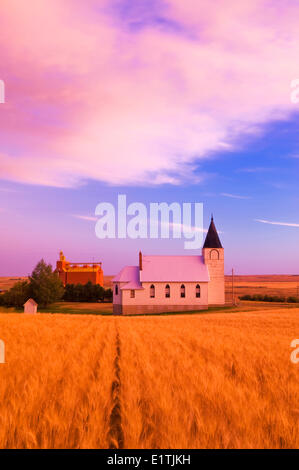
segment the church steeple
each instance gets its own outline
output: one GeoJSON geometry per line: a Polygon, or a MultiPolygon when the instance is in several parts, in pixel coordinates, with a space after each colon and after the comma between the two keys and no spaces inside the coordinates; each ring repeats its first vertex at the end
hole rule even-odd
{"type": "Polygon", "coordinates": [[[216,228],[214,222],[213,215],[212,213],[211,220],[210,224],[203,247],[204,248],[222,248],[222,247],[216,228]]]}

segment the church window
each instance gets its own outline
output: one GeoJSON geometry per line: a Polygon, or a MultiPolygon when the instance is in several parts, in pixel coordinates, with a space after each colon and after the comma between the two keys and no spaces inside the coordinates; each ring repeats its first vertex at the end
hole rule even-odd
{"type": "Polygon", "coordinates": [[[168,283],[165,288],[165,296],[166,298],[170,298],[170,287],[168,283]]]}
{"type": "Polygon", "coordinates": [[[150,298],[155,298],[155,286],[152,284],[150,287],[150,298]]]}
{"type": "Polygon", "coordinates": [[[215,249],[214,249],[210,251],[210,259],[213,260],[219,260],[219,251],[215,249]]]}
{"type": "Polygon", "coordinates": [[[181,298],[185,298],[185,286],[186,285],[182,284],[180,290],[180,294],[181,298]]]}
{"type": "Polygon", "coordinates": [[[200,286],[198,283],[196,286],[196,298],[200,298],[201,294],[201,291],[200,286]]]}

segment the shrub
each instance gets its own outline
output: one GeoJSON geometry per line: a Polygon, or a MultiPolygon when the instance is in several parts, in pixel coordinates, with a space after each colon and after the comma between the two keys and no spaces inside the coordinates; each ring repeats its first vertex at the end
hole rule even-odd
{"type": "Polygon", "coordinates": [[[106,290],[98,284],[94,284],[90,281],[84,285],[80,284],[73,285],[75,284],[66,284],[63,298],[65,301],[74,302],[95,302],[99,301],[103,302],[107,298],[112,298],[112,292],[110,288],[106,290]]]}
{"type": "Polygon", "coordinates": [[[276,302],[280,303],[287,302],[299,302],[299,300],[294,297],[288,297],[288,299],[284,298],[286,297],[280,296],[273,296],[257,294],[253,295],[252,295],[247,294],[240,297],[240,300],[260,301],[269,302],[276,302]],[[293,300],[289,300],[289,299],[291,299],[293,300]]]}

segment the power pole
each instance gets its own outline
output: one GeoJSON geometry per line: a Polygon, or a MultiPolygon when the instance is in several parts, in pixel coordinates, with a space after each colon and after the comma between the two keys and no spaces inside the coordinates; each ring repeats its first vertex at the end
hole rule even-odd
{"type": "Polygon", "coordinates": [[[232,268],[232,305],[235,305],[234,292],[234,268],[232,268]]]}

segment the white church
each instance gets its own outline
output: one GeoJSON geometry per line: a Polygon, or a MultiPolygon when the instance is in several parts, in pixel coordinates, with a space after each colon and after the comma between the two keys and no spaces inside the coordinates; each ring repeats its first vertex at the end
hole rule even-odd
{"type": "Polygon", "coordinates": [[[224,265],[224,250],[222,246],[212,217],[202,251],[202,255],[184,256],[144,255],[140,252],[138,266],[125,266],[113,280],[113,314],[135,314],[169,312],[190,311],[205,309],[212,305],[219,306],[225,304],[224,265]]]}

